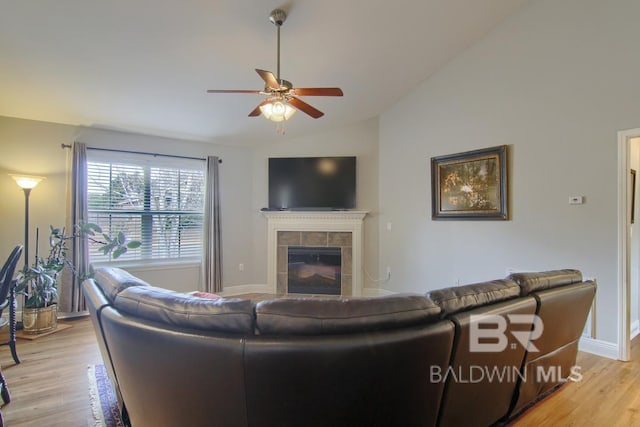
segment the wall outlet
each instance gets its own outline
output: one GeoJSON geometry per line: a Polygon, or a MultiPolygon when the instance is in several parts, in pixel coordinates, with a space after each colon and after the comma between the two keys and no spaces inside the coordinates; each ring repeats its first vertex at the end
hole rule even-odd
{"type": "Polygon", "coordinates": [[[391,270],[390,266],[387,266],[386,269],[386,275],[388,279],[391,275],[391,270]]]}
{"type": "Polygon", "coordinates": [[[241,273],[242,272],[245,270],[245,266],[244,263],[239,263],[238,265],[238,269],[241,273]]]}

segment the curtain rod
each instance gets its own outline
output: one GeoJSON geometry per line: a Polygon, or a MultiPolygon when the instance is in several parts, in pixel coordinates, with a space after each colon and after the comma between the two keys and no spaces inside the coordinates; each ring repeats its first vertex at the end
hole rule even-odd
{"type": "MultiPolygon", "coordinates": [[[[162,157],[177,158],[195,160],[206,160],[206,158],[198,157],[181,156],[177,155],[172,155],[157,153],[152,153],[136,151],[124,150],[111,149],[91,147],[87,147],[88,150],[92,150],[114,152],[118,152],[122,153],[135,154],[150,155],[162,157]]],[[[61,144],[61,148],[68,149],[72,148],[72,144],[61,144]]],[[[219,157],[219,163],[222,163],[222,159],[219,157]]]]}

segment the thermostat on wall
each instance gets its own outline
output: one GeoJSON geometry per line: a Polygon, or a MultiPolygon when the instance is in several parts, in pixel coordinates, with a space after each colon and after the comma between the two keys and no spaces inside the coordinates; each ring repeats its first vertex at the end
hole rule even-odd
{"type": "Polygon", "coordinates": [[[584,196],[571,196],[569,199],[569,204],[576,205],[580,205],[584,203],[584,196]]]}

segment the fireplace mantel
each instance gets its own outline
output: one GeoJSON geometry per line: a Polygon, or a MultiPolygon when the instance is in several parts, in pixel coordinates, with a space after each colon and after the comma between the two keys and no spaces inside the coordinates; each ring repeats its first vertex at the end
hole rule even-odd
{"type": "Polygon", "coordinates": [[[363,232],[363,222],[368,211],[261,211],[268,221],[267,248],[268,275],[267,284],[271,293],[277,293],[277,273],[278,231],[312,231],[335,232],[350,232],[352,236],[352,296],[361,296],[363,287],[362,278],[363,232]]]}

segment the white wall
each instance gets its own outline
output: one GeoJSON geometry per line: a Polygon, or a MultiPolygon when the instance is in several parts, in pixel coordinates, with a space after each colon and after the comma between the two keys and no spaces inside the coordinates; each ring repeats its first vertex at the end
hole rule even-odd
{"type": "MultiPolygon", "coordinates": [[[[301,138],[284,140],[280,142],[266,144],[256,149],[253,164],[254,175],[252,208],[253,220],[255,265],[251,266],[258,284],[265,284],[267,275],[267,261],[266,257],[267,245],[267,219],[258,211],[268,205],[268,157],[343,156],[356,156],[357,172],[357,209],[369,211],[364,223],[364,253],[363,260],[364,268],[376,277],[378,256],[377,248],[378,230],[378,119],[371,119],[364,122],[330,131],[301,138]]],[[[377,288],[379,284],[369,281],[365,275],[363,288],[377,288]]]]}
{"type": "Polygon", "coordinates": [[[534,270],[577,267],[588,277],[598,278],[596,339],[617,342],[617,131],[640,126],[640,57],[637,53],[637,18],[640,14],[640,1],[540,0],[531,3],[412,92],[380,117],[380,265],[390,265],[394,274],[388,288],[398,291],[422,291],[505,276],[507,268],[534,270]],[[431,157],[508,143],[510,150],[511,221],[431,221],[430,161],[431,157]],[[569,206],[568,198],[575,195],[586,195],[586,205],[569,206]],[[388,221],[393,223],[392,232],[382,228],[388,221]]]}
{"type": "MultiPolygon", "coordinates": [[[[33,261],[35,254],[35,232],[37,227],[41,230],[40,248],[46,251],[48,246],[49,225],[64,226],[66,213],[66,152],[61,149],[61,143],[70,143],[74,139],[75,127],[57,124],[9,118],[0,116],[0,142],[2,149],[0,160],[0,193],[3,199],[0,208],[0,258],[4,261],[13,247],[18,244],[24,244],[25,197],[23,192],[8,174],[13,173],[44,176],[45,180],[32,190],[29,200],[30,214],[30,228],[29,258],[33,261]]],[[[20,261],[19,268],[24,264],[20,261]]]]}
{"type": "MultiPolygon", "coordinates": [[[[222,206],[223,285],[228,286],[247,283],[247,277],[233,267],[243,259],[252,246],[252,236],[248,226],[251,222],[252,150],[247,148],[173,139],[18,119],[0,117],[0,139],[3,149],[3,155],[0,160],[0,191],[4,201],[0,215],[0,232],[3,238],[0,244],[0,253],[8,254],[13,245],[24,242],[24,195],[7,173],[13,171],[34,175],[42,175],[48,178],[32,191],[30,202],[31,242],[38,226],[46,239],[41,239],[40,249],[45,251],[49,224],[62,225],[66,221],[65,192],[67,151],[60,148],[61,143],[70,144],[74,141],[84,142],[90,147],[96,147],[201,157],[214,154],[222,157],[223,163],[220,168],[220,182],[222,206]]],[[[178,265],[162,269],[127,268],[133,273],[155,285],[176,290],[192,290],[201,288],[200,265],[178,265]]]]}

